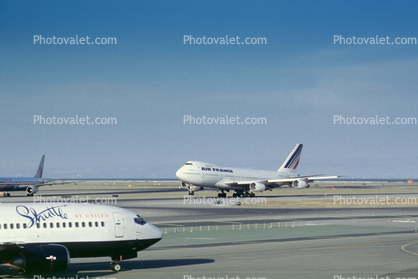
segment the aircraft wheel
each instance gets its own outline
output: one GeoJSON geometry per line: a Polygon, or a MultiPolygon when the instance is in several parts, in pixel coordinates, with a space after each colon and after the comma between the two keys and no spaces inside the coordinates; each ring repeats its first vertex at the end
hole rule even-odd
{"type": "Polygon", "coordinates": [[[111,270],[117,272],[121,270],[121,264],[117,262],[112,262],[111,265],[111,270]]]}

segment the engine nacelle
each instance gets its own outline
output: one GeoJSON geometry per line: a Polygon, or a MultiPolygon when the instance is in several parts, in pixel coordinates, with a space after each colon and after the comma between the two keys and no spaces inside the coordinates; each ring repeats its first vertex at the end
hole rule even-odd
{"type": "Polygon", "coordinates": [[[18,257],[13,258],[10,264],[12,268],[20,271],[26,273],[36,273],[38,274],[52,272],[57,272],[62,271],[66,269],[70,261],[70,257],[68,249],[64,246],[55,244],[48,244],[26,249],[21,252],[18,257]]]}
{"type": "Polygon", "coordinates": [[[292,187],[301,189],[305,188],[309,188],[311,186],[306,182],[308,181],[303,179],[299,179],[292,182],[292,187]]]}
{"type": "Polygon", "coordinates": [[[262,184],[264,183],[254,182],[256,183],[251,183],[249,186],[250,191],[253,192],[262,192],[266,190],[266,188],[267,190],[266,185],[262,184]]]}
{"type": "Polygon", "coordinates": [[[32,195],[38,192],[38,188],[33,186],[29,186],[26,188],[26,192],[28,195],[32,195]]]}
{"type": "Polygon", "coordinates": [[[193,184],[182,182],[181,187],[184,188],[188,189],[190,191],[188,192],[193,192],[200,191],[204,189],[204,187],[196,186],[193,185],[193,184]]]}

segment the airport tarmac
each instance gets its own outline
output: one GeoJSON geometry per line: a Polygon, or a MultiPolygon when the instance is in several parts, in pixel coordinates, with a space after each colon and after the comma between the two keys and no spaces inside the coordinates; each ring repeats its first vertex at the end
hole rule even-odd
{"type": "MultiPolygon", "coordinates": [[[[322,207],[304,202],[308,200],[332,201],[334,195],[341,195],[347,198],[382,198],[386,197],[418,199],[418,185],[386,184],[381,188],[368,187],[364,189],[362,184],[349,183],[346,189],[331,189],[328,185],[314,191],[293,189],[277,189],[267,193],[258,193],[257,198],[265,198],[271,204],[236,204],[237,200],[232,198],[217,200],[215,191],[200,192],[190,199],[186,191],[177,188],[174,182],[163,185],[132,185],[91,185],[84,190],[81,185],[61,189],[42,187],[38,193],[43,198],[66,198],[89,199],[89,202],[116,201],[115,205],[133,210],[163,230],[164,238],[152,247],[138,253],[138,258],[122,262],[122,271],[115,273],[109,270],[110,258],[72,259],[69,267],[66,271],[54,274],[43,274],[43,278],[54,277],[69,278],[167,278],[195,279],[212,278],[355,278],[418,278],[418,213],[416,204],[385,204],[373,205],[369,204],[322,207]],[[292,207],[277,206],[276,203],[292,201],[292,207]]],[[[33,202],[37,197],[27,197],[22,193],[12,193],[11,198],[0,197],[0,202],[33,202]]],[[[2,266],[3,277],[20,276],[2,266]]]]}

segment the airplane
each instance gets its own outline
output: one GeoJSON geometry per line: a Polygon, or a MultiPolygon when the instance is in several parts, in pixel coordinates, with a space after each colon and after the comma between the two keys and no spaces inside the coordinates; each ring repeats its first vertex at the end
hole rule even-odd
{"type": "Polygon", "coordinates": [[[38,192],[38,187],[42,186],[64,184],[75,182],[63,182],[45,183],[46,181],[42,179],[43,170],[45,155],[43,155],[40,163],[34,177],[0,177],[0,189],[3,193],[3,196],[7,197],[10,196],[10,191],[26,191],[28,197],[38,192]]]}
{"type": "Polygon", "coordinates": [[[70,262],[70,258],[87,257],[100,257],[109,256],[112,260],[110,267],[112,271],[121,271],[120,261],[137,257],[137,252],[143,250],[161,240],[163,236],[163,232],[155,226],[147,222],[135,212],[115,206],[97,204],[69,203],[7,203],[0,205],[0,260],[0,264],[23,273],[38,274],[62,271],[66,269],[70,262]]]}
{"type": "Polygon", "coordinates": [[[194,192],[202,190],[206,187],[219,189],[222,193],[218,193],[218,197],[226,197],[226,191],[234,190],[233,197],[249,196],[254,197],[256,192],[261,192],[285,185],[300,189],[309,187],[309,182],[316,180],[336,178],[340,176],[322,176],[323,174],[318,175],[300,176],[297,172],[303,145],[297,143],[281,166],[277,171],[269,171],[221,167],[206,163],[197,161],[189,161],[176,172],[176,176],[181,182],[181,187],[185,188],[189,191],[189,195],[194,195],[194,192]]]}

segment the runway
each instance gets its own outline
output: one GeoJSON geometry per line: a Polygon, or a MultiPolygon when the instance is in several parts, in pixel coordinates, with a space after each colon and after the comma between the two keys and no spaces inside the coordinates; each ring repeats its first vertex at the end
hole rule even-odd
{"type": "MultiPolygon", "coordinates": [[[[351,278],[355,277],[418,278],[418,238],[417,227],[418,213],[416,205],[396,206],[391,205],[352,207],[311,207],[307,206],[293,207],[262,206],[231,203],[227,200],[222,203],[195,204],[187,202],[187,192],[182,192],[174,184],[151,189],[147,187],[128,189],[121,187],[78,189],[41,189],[38,194],[44,197],[91,197],[90,202],[98,198],[109,198],[116,194],[116,205],[134,211],[163,230],[164,238],[157,244],[139,253],[137,259],[122,261],[122,271],[114,273],[109,270],[110,258],[72,259],[69,268],[64,272],[43,275],[43,277],[80,278],[176,278],[186,279],[221,278],[351,278]]],[[[295,202],[313,199],[330,199],[330,195],[338,192],[325,188],[320,191],[328,191],[327,196],[305,190],[302,195],[297,189],[284,190],[285,195],[281,195],[281,188],[268,195],[261,193],[257,197],[264,197],[269,201],[279,202],[291,200],[295,202]]],[[[357,194],[363,197],[388,194],[392,197],[418,197],[415,186],[403,188],[385,185],[382,189],[364,189],[370,192],[357,194]]],[[[13,193],[11,198],[0,198],[1,202],[32,202],[35,198],[13,193]]],[[[2,266],[3,277],[20,276],[2,266]]],[[[197,195],[194,199],[212,196],[217,192],[209,191],[197,195]]],[[[339,192],[349,196],[355,194],[339,192]]]]}

